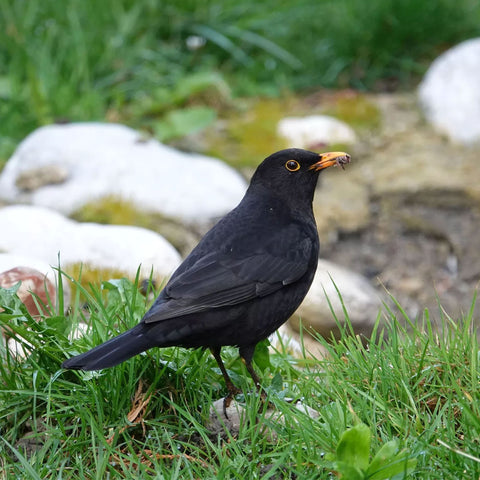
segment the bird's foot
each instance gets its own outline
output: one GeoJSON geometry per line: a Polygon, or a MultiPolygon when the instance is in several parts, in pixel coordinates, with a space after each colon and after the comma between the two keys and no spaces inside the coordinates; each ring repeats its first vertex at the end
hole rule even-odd
{"type": "Polygon", "coordinates": [[[259,413],[265,412],[266,410],[275,409],[275,406],[268,398],[267,392],[262,388],[261,387],[258,391],[258,393],[260,398],[259,413]]]}
{"type": "Polygon", "coordinates": [[[229,419],[227,412],[227,409],[235,398],[235,396],[243,392],[240,389],[236,387],[232,384],[228,389],[228,395],[224,397],[223,406],[223,412],[226,419],[229,419]]]}

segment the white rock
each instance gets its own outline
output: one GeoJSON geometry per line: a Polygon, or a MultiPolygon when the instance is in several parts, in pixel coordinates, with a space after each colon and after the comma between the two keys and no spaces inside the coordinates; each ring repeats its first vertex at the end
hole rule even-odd
{"type": "MultiPolygon", "coordinates": [[[[223,398],[214,402],[210,409],[208,421],[206,427],[214,435],[222,435],[226,430],[234,437],[238,435],[242,427],[248,425],[252,417],[250,412],[246,411],[246,405],[239,403],[233,399],[226,410],[227,417],[223,409],[224,401],[223,398]]],[[[288,421],[281,411],[274,408],[270,408],[259,416],[264,424],[263,426],[259,423],[261,434],[270,442],[276,442],[278,439],[278,435],[274,428],[268,426],[275,424],[283,425],[287,424],[289,428],[294,428],[299,425],[295,415],[306,415],[313,420],[319,417],[318,411],[299,401],[292,405],[291,413],[288,417],[288,421]]]]}
{"type": "Polygon", "coordinates": [[[300,319],[304,328],[311,329],[329,339],[332,333],[338,338],[339,332],[332,309],[340,323],[344,323],[345,317],[342,304],[343,301],[355,333],[369,336],[382,306],[382,301],[378,293],[370,284],[367,279],[356,273],[325,260],[319,260],[317,271],[311,287],[303,302],[289,322],[294,329],[298,329],[300,319]],[[337,292],[337,287],[343,299],[341,300],[337,292]]]}
{"type": "Polygon", "coordinates": [[[355,133],[352,128],[345,123],[333,117],[322,115],[313,115],[304,117],[287,117],[281,120],[277,126],[277,131],[278,135],[286,139],[289,147],[313,149],[323,145],[340,144],[352,144],[356,142],[357,138],[355,133]]]}
{"type": "Polygon", "coordinates": [[[59,252],[62,267],[80,262],[100,268],[120,270],[134,277],[141,263],[141,275],[149,277],[152,267],[156,278],[170,275],[181,261],[179,253],[159,234],[139,227],[103,225],[88,223],[79,223],[66,218],[57,212],[40,207],[17,205],[0,208],[0,225],[4,226],[0,239],[0,250],[19,255],[28,255],[50,265],[57,266],[59,252]]]}
{"type": "Polygon", "coordinates": [[[10,337],[6,342],[9,351],[11,356],[20,359],[26,359],[30,355],[33,350],[33,346],[27,341],[20,342],[10,337]]]}
{"type": "Polygon", "coordinates": [[[311,358],[320,359],[326,357],[328,353],[326,349],[316,338],[304,331],[300,333],[297,326],[297,331],[293,329],[289,321],[281,326],[278,330],[269,337],[270,345],[269,349],[271,353],[275,353],[277,351],[286,353],[298,359],[311,358]]]}
{"type": "Polygon", "coordinates": [[[30,256],[27,254],[24,255],[12,253],[0,253],[0,272],[3,272],[9,270],[18,266],[27,266],[36,270],[37,270],[47,276],[47,277],[52,279],[56,277],[56,273],[50,264],[37,258],[30,256]]]}
{"type": "Polygon", "coordinates": [[[131,201],[140,209],[157,212],[183,220],[202,223],[224,214],[234,207],[240,200],[246,190],[246,183],[239,173],[219,160],[201,155],[184,153],[164,145],[153,139],[142,139],[141,134],[125,126],[114,124],[88,123],[45,126],[34,131],[20,144],[0,175],[0,197],[11,203],[29,203],[54,209],[68,215],[86,204],[106,196],[114,196],[131,201]],[[43,167],[56,168],[68,172],[64,183],[43,185],[34,190],[21,189],[16,184],[17,180],[26,176],[29,171],[36,172],[43,167]]]}
{"type": "Polygon", "coordinates": [[[88,325],[87,324],[83,322],[79,322],[71,332],[69,336],[69,340],[73,341],[81,338],[87,334],[89,329],[88,325]]]}
{"type": "Polygon", "coordinates": [[[448,136],[450,140],[468,145],[480,142],[480,38],[475,38],[461,43],[439,56],[431,65],[419,87],[419,98],[425,114],[430,123],[440,132],[448,136]]]}
{"type": "Polygon", "coordinates": [[[269,348],[270,352],[273,353],[277,350],[282,351],[284,350],[292,355],[297,358],[302,358],[303,351],[302,346],[296,335],[295,337],[296,332],[292,332],[289,328],[287,324],[284,324],[279,327],[279,329],[269,336],[270,347],[269,348]]]}

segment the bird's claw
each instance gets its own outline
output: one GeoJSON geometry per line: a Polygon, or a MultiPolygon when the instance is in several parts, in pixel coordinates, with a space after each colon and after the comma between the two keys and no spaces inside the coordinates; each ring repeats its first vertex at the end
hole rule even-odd
{"type": "Polygon", "coordinates": [[[260,406],[259,410],[262,411],[264,410],[266,405],[266,410],[273,409],[275,408],[275,406],[272,402],[268,400],[268,396],[266,391],[262,388],[260,388],[258,392],[260,396],[260,406]]]}
{"type": "Polygon", "coordinates": [[[223,412],[226,419],[229,419],[227,412],[227,409],[235,398],[235,396],[241,393],[241,390],[236,387],[233,386],[233,388],[229,388],[229,393],[224,397],[223,406],[223,412]]]}

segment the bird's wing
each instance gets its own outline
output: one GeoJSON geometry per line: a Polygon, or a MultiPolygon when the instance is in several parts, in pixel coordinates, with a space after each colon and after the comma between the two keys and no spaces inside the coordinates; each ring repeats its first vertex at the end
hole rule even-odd
{"type": "Polygon", "coordinates": [[[267,295],[295,281],[304,275],[308,268],[314,247],[314,240],[303,233],[298,225],[289,225],[269,237],[267,242],[257,241],[258,246],[245,250],[240,241],[237,242],[239,253],[234,247],[230,253],[224,250],[211,252],[201,257],[187,269],[171,278],[157,301],[145,316],[144,321],[148,323],[225,306],[238,304],[255,298],[267,295]]]}

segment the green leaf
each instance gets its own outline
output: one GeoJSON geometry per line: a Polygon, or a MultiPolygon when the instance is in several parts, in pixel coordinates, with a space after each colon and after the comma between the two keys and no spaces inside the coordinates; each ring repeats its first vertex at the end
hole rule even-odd
{"type": "MultiPolygon", "coordinates": [[[[391,479],[400,480],[406,477],[406,475],[413,472],[417,463],[417,458],[408,458],[408,451],[403,451],[393,456],[391,455],[383,459],[383,465],[379,463],[374,463],[378,455],[382,449],[378,452],[368,469],[368,475],[367,476],[368,480],[384,480],[391,479]]],[[[387,450],[391,448],[389,446],[387,450]]]]}
{"type": "Polygon", "coordinates": [[[3,323],[7,324],[10,320],[16,319],[25,316],[22,314],[16,314],[0,313],[0,322],[3,323]]]}
{"type": "MultiPolygon", "coordinates": [[[[370,463],[366,473],[369,475],[371,475],[383,468],[389,463],[396,454],[398,450],[398,440],[393,440],[384,444],[379,450],[370,463]]],[[[376,476],[371,478],[377,478],[376,476]]]]}
{"type": "Polygon", "coordinates": [[[145,312],[145,299],[137,290],[137,286],[128,279],[124,278],[112,279],[102,282],[102,287],[107,293],[108,310],[113,311],[120,308],[128,315],[133,319],[139,320],[145,312]]]}
{"type": "Polygon", "coordinates": [[[281,392],[283,389],[283,379],[282,375],[278,372],[279,373],[276,373],[272,379],[271,383],[271,387],[274,391],[279,392],[281,392]]]}
{"type": "Polygon", "coordinates": [[[1,98],[5,100],[10,100],[12,96],[12,92],[10,80],[8,76],[4,75],[0,76],[0,98],[1,98]]]}
{"type": "Polygon", "coordinates": [[[214,109],[207,107],[198,106],[181,109],[173,110],[166,114],[163,120],[155,124],[155,134],[163,141],[173,138],[177,138],[194,133],[210,125],[216,118],[216,113],[214,109]]]}
{"type": "Polygon", "coordinates": [[[182,104],[193,97],[197,96],[203,92],[213,89],[219,96],[226,98],[230,96],[229,88],[228,85],[220,74],[215,72],[198,72],[185,77],[180,78],[174,89],[174,91],[169,93],[175,104],[182,104]]]}
{"type": "Polygon", "coordinates": [[[268,348],[270,343],[267,339],[258,343],[255,349],[254,356],[254,361],[258,367],[264,372],[267,368],[271,368],[270,356],[268,348]]]}
{"type": "Polygon", "coordinates": [[[31,317],[23,303],[17,295],[17,292],[21,284],[20,280],[18,283],[9,288],[0,288],[0,308],[4,310],[4,313],[13,314],[16,318],[21,317],[26,317],[31,318],[31,317]]]}
{"type": "Polygon", "coordinates": [[[107,281],[102,282],[102,289],[108,291],[108,298],[109,302],[116,303],[127,303],[127,295],[131,292],[131,288],[127,279],[121,278],[119,279],[111,279],[107,281]]]}
{"type": "Polygon", "coordinates": [[[347,464],[364,471],[368,467],[371,438],[371,433],[369,428],[364,424],[359,424],[354,427],[345,431],[341,437],[337,447],[337,463],[339,462],[347,464]]]}
{"type": "Polygon", "coordinates": [[[198,107],[191,107],[177,110],[173,110],[166,115],[166,119],[173,127],[178,136],[180,136],[194,132],[206,127],[214,121],[216,117],[216,113],[214,109],[207,107],[196,106],[198,107]]]}
{"type": "Polygon", "coordinates": [[[338,461],[334,465],[337,472],[341,474],[341,478],[344,480],[364,480],[365,478],[364,474],[361,469],[357,467],[346,462],[342,462],[338,461]]]}
{"type": "Polygon", "coordinates": [[[19,281],[11,287],[7,288],[0,287],[0,305],[4,306],[4,301],[6,305],[6,303],[10,302],[13,297],[16,297],[16,293],[20,287],[21,285],[21,281],[19,281]]]}
{"type": "Polygon", "coordinates": [[[70,322],[68,318],[64,316],[52,316],[50,317],[45,317],[44,321],[47,326],[54,331],[61,334],[66,334],[70,327],[70,322]]]}
{"type": "Polygon", "coordinates": [[[333,452],[330,452],[326,453],[324,458],[325,458],[326,461],[333,462],[337,459],[336,454],[332,453],[333,452]]]}

